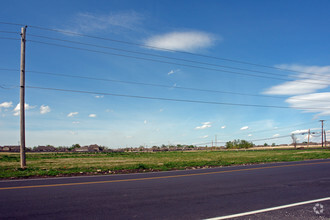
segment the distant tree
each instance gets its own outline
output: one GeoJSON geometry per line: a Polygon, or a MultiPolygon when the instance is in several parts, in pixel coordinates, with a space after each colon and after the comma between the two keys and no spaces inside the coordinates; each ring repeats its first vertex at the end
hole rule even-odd
{"type": "Polygon", "coordinates": [[[268,144],[266,143],[264,143],[264,146],[268,146],[268,144]]]}
{"type": "Polygon", "coordinates": [[[68,148],[70,151],[74,150],[74,149],[82,147],[78,144],[73,144],[72,146],[68,148]]]}
{"type": "Polygon", "coordinates": [[[297,138],[293,132],[291,135],[291,136],[294,147],[296,148],[297,142],[297,138]]]}
{"type": "Polygon", "coordinates": [[[226,143],[226,148],[230,149],[231,148],[235,149],[238,148],[250,148],[254,146],[252,142],[249,142],[245,140],[241,140],[237,139],[239,140],[230,141],[226,143]]]}
{"type": "Polygon", "coordinates": [[[274,147],[277,145],[274,143],[273,142],[271,146],[274,147]]]}

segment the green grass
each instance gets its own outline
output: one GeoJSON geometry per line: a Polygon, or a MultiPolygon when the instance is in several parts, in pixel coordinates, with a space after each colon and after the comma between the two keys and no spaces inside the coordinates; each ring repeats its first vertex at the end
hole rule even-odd
{"type": "Polygon", "coordinates": [[[132,153],[26,153],[27,169],[20,169],[19,157],[19,153],[0,153],[0,178],[24,178],[38,176],[56,176],[75,175],[121,173],[157,171],[163,171],[167,170],[208,167],[237,165],[242,164],[249,164],[288,161],[296,161],[312,159],[321,159],[330,158],[330,149],[302,149],[298,150],[272,150],[240,151],[204,151],[182,152],[132,153]]]}

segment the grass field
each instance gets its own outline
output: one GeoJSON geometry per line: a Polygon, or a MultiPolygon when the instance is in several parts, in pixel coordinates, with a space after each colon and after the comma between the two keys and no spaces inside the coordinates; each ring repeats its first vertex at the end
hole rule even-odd
{"type": "Polygon", "coordinates": [[[310,149],[288,150],[273,150],[241,151],[204,151],[182,152],[129,153],[27,153],[27,168],[23,170],[19,168],[19,153],[0,153],[0,179],[15,178],[23,178],[41,176],[55,176],[78,175],[105,174],[121,173],[140,172],[161,171],[177,169],[203,168],[208,167],[261,163],[288,161],[295,161],[313,159],[321,159],[330,158],[330,148],[326,149],[310,149]]]}

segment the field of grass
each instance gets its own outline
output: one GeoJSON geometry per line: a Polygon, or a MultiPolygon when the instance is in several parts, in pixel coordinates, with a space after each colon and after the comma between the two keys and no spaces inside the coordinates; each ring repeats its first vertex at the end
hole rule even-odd
{"type": "Polygon", "coordinates": [[[39,176],[55,176],[78,175],[103,174],[138,172],[163,171],[167,170],[196,168],[234,165],[288,161],[295,161],[313,159],[321,159],[330,158],[330,149],[310,149],[288,150],[267,150],[245,151],[204,151],[182,152],[162,152],[148,153],[144,152],[138,153],[27,153],[26,157],[27,161],[27,169],[20,169],[19,157],[19,153],[0,153],[0,179],[13,178],[23,178],[39,176]]]}

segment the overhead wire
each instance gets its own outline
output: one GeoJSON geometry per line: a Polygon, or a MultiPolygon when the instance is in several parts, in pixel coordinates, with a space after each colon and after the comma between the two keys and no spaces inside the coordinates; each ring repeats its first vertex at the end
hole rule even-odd
{"type": "MultiPolygon", "coordinates": [[[[248,142],[253,142],[264,141],[278,139],[290,137],[292,135],[283,135],[285,136],[281,136],[266,138],[260,139],[246,140],[248,142]]],[[[210,141],[212,142],[207,142],[196,144],[193,145],[206,145],[214,143],[215,142],[210,141]]],[[[219,141],[216,143],[226,143],[228,142],[223,142],[219,141]]]]}
{"type": "Polygon", "coordinates": [[[13,40],[21,40],[18,38],[4,37],[0,37],[0,39],[13,40]]]}
{"type": "MultiPolygon", "coordinates": [[[[225,70],[199,66],[187,64],[173,62],[167,61],[148,58],[142,57],[138,57],[124,54],[120,54],[116,53],[102,51],[91,49],[77,47],[58,44],[46,42],[31,40],[27,40],[27,41],[35,43],[43,44],[61,47],[79,50],[92,52],[104,54],[117,56],[136,59],[149,61],[161,63],[176,65],[183,66],[200,69],[214,71],[218,72],[225,73],[255,77],[262,78],[279,80],[283,81],[287,81],[287,79],[272,77],[253,74],[246,73],[236,72],[225,70]]],[[[318,80],[311,79],[311,81],[310,82],[302,81],[295,81],[295,83],[308,84],[329,85],[328,83],[320,83],[314,82],[318,80]]]]}
{"type": "MultiPolygon", "coordinates": [[[[39,89],[44,90],[48,90],[59,91],[76,93],[95,94],[111,96],[124,97],[132,98],[145,99],[155,100],[170,101],[181,102],[192,103],[211,104],[218,105],[239,106],[253,107],[272,108],[287,109],[291,109],[291,107],[285,106],[265,105],[251,104],[233,103],[221,102],[205,101],[199,100],[177,99],[172,98],[152,97],[146,96],[130,95],[122,94],[110,93],[79,90],[66,89],[54,88],[46,87],[30,86],[26,86],[26,88],[39,89]]],[[[305,110],[330,110],[330,106],[329,108],[296,108],[294,109],[305,110]]]]}
{"type": "MultiPolygon", "coordinates": [[[[149,53],[143,52],[134,51],[130,50],[112,47],[93,44],[76,41],[68,40],[57,38],[45,36],[32,34],[29,34],[29,36],[41,38],[45,39],[58,41],[65,42],[82,45],[86,46],[90,46],[100,48],[119,51],[124,52],[132,53],[142,55],[150,56],[169,59],[174,60],[184,61],[185,62],[196,63],[204,65],[219,67],[238,70],[265,74],[272,75],[288,77],[289,76],[285,74],[271,73],[263,71],[254,70],[248,69],[229,66],[210,63],[193,60],[185,59],[174,57],[149,53]]],[[[312,78],[308,77],[299,76],[299,79],[310,79],[312,78]]],[[[319,74],[314,74],[312,75],[319,76],[324,76],[319,74]]]]}
{"type": "Polygon", "coordinates": [[[53,28],[50,28],[33,25],[29,25],[17,23],[0,21],[0,24],[2,24],[20,26],[26,26],[37,29],[42,30],[50,31],[60,33],[85,37],[89,38],[102,40],[115,42],[124,44],[137,46],[155,49],[158,50],[173,52],[185,54],[202,57],[209,58],[226,61],[237,63],[266,68],[297,73],[312,74],[316,74],[314,73],[308,72],[295,70],[273,66],[271,66],[255,63],[239,60],[220,57],[213,56],[202,54],[184,51],[176,50],[165,48],[153,46],[150,45],[137,43],[120,40],[109,38],[90,35],[75,32],[62,30],[53,28]]]}
{"type": "MultiPolygon", "coordinates": [[[[246,96],[257,97],[270,98],[283,99],[282,97],[267,95],[254,94],[225,91],[206,89],[199,88],[185,87],[179,86],[177,85],[173,86],[161,84],[138,82],[131,81],[117,80],[105,78],[101,78],[82,76],[77,75],[65,74],[47,72],[30,70],[26,70],[25,72],[27,72],[44,75],[57,76],[62,77],[75,78],[93,80],[108,82],[120,83],[144,86],[150,86],[164,88],[173,89],[177,89],[195,91],[204,92],[215,93],[228,94],[246,96]]],[[[312,102],[323,102],[330,103],[330,99],[329,101],[325,100],[313,100],[307,99],[293,98],[291,97],[292,100],[296,100],[312,102]]],[[[20,71],[17,69],[12,69],[0,68],[0,72],[1,70],[10,71],[20,71]]]]}
{"type": "Polygon", "coordinates": [[[0,33],[8,33],[13,34],[11,33],[16,34],[20,34],[20,33],[16,31],[17,32],[11,31],[4,31],[0,30],[0,33]]]}
{"type": "Polygon", "coordinates": [[[37,29],[50,31],[62,33],[67,34],[80,36],[97,39],[111,41],[126,44],[155,49],[159,50],[163,50],[171,52],[181,53],[196,56],[215,59],[220,60],[238,63],[267,68],[279,70],[292,72],[309,74],[313,74],[313,73],[301,71],[297,71],[295,70],[277,67],[260,64],[249,62],[238,60],[219,57],[211,56],[203,54],[196,53],[184,51],[175,50],[161,47],[151,46],[151,45],[135,43],[121,40],[118,40],[110,38],[101,37],[90,35],[73,32],[50,28],[41,27],[39,26],[29,25],[29,27],[35,28],[37,29]]]}

